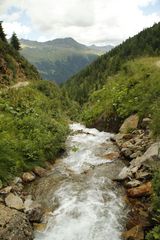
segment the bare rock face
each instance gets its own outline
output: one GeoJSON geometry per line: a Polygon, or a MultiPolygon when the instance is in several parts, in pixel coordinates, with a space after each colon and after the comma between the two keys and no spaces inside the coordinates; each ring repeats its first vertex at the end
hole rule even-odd
{"type": "Polygon", "coordinates": [[[11,193],[5,198],[5,202],[8,207],[13,208],[18,210],[22,210],[24,207],[23,201],[22,200],[19,196],[15,195],[12,193],[11,193]]]}
{"type": "Polygon", "coordinates": [[[34,181],[36,177],[34,173],[30,172],[25,172],[22,177],[22,180],[26,183],[28,183],[34,181]]]}
{"type": "Polygon", "coordinates": [[[11,209],[1,204],[0,205],[0,239],[3,240],[33,240],[33,230],[29,222],[24,213],[21,212],[14,209],[11,209]]]}
{"type": "Polygon", "coordinates": [[[139,122],[139,118],[137,114],[134,115],[132,115],[125,120],[121,127],[119,131],[121,132],[119,133],[125,134],[129,132],[129,130],[133,129],[132,130],[137,128],[139,122]]]}
{"type": "Polygon", "coordinates": [[[132,198],[142,197],[144,196],[151,195],[152,191],[152,186],[151,182],[146,182],[148,183],[143,184],[138,187],[135,187],[127,190],[127,195],[132,198]]]}

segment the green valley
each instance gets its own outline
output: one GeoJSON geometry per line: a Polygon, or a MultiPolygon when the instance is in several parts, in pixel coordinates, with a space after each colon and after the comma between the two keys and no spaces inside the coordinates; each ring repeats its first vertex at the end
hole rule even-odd
{"type": "MultiPolygon", "coordinates": [[[[8,44],[0,22],[0,159],[0,189],[11,182],[16,176],[20,176],[24,173],[36,175],[40,178],[38,195],[49,193],[49,209],[44,209],[55,219],[62,220],[56,229],[53,225],[49,234],[53,231],[52,235],[42,235],[47,233],[40,230],[42,236],[65,236],[65,228],[72,236],[82,236],[79,230],[80,224],[86,231],[81,239],[87,239],[86,236],[96,239],[95,228],[100,225],[98,239],[103,239],[105,235],[100,235],[106,223],[106,215],[113,216],[110,227],[112,231],[109,236],[115,236],[120,240],[123,235],[125,240],[160,240],[160,234],[160,134],[160,23],[155,24],[151,27],[144,30],[103,55],[101,54],[109,48],[104,47],[99,48],[94,45],[87,47],[70,38],[54,40],[42,43],[25,40],[21,40],[22,51],[15,50],[13,42],[8,44]],[[38,166],[45,167],[48,161],[52,163],[66,150],[66,154],[56,165],[51,174],[41,176],[34,172],[34,168],[38,166]],[[79,224],[73,233],[73,225],[78,218],[79,224]],[[124,212],[123,224],[118,222],[124,212]],[[129,205],[130,210],[129,215],[125,205],[129,205]],[[55,215],[49,212],[59,209],[55,215]],[[58,86],[53,80],[54,79],[62,85],[58,86]],[[113,229],[116,221],[118,223],[117,228],[113,229]],[[122,228],[126,221],[126,229],[122,228]],[[21,56],[22,53],[28,60],[21,56]],[[68,231],[68,223],[71,227],[68,231]],[[92,222],[92,218],[97,220],[92,222]],[[81,123],[72,123],[77,121],[81,123]]],[[[7,194],[2,191],[3,197],[2,201],[4,206],[10,207],[6,200],[10,192],[14,198],[19,194],[22,202],[29,201],[22,190],[12,188],[7,194]]],[[[29,220],[32,225],[41,223],[41,220],[29,220]]],[[[32,181],[25,181],[22,175],[21,180],[22,186],[32,181]]],[[[33,184],[31,191],[39,186],[33,184]]],[[[45,226],[35,225],[39,227],[45,226]]]]}
{"type": "Polygon", "coordinates": [[[66,38],[64,39],[56,39],[52,41],[44,42],[40,42],[25,40],[21,39],[21,44],[22,48],[21,52],[23,56],[27,58],[34,66],[36,66],[43,79],[52,80],[56,81],[58,83],[64,82],[83,68],[88,65],[95,60],[98,56],[103,54],[108,51],[113,47],[109,45],[104,47],[98,47],[93,45],[88,47],[75,41],[74,39],[70,38],[66,38]]]}

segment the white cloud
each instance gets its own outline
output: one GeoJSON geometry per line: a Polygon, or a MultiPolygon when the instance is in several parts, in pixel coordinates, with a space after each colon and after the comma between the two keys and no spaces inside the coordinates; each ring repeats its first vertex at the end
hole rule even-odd
{"type": "Polygon", "coordinates": [[[28,38],[29,33],[31,32],[31,28],[20,23],[15,21],[11,22],[12,23],[8,22],[4,22],[3,26],[7,35],[7,37],[9,37],[10,38],[13,32],[17,32],[16,33],[19,38],[28,38]]]}
{"type": "MultiPolygon", "coordinates": [[[[9,6],[14,5],[26,12],[31,19],[33,31],[39,31],[39,35],[36,39],[52,39],[58,37],[72,37],[81,42],[89,44],[96,43],[103,44],[107,42],[113,43],[117,43],[135,34],[144,28],[153,25],[154,22],[160,21],[159,8],[157,12],[149,15],[144,14],[140,7],[145,7],[160,1],[158,0],[57,0],[12,0],[12,5],[10,0],[0,0],[0,13],[3,13],[9,6]]],[[[12,27],[16,27],[15,31],[19,34],[23,35],[27,35],[30,31],[29,27],[25,26],[17,21],[13,22],[11,21],[11,15],[7,20],[5,27],[7,30],[12,27]]]]}

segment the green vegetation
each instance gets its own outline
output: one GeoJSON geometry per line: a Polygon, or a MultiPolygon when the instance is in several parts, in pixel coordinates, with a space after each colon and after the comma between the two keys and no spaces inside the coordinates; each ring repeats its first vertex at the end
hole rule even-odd
{"type": "Polygon", "coordinates": [[[21,49],[19,40],[16,34],[17,33],[13,33],[11,39],[11,41],[10,42],[12,47],[18,51],[21,49]]]}
{"type": "Polygon", "coordinates": [[[157,66],[157,64],[160,60],[159,58],[142,58],[138,59],[132,60],[124,64],[118,74],[112,76],[107,79],[106,83],[101,90],[98,90],[92,93],[90,97],[88,102],[83,106],[82,120],[89,126],[94,125],[95,122],[103,116],[104,122],[104,128],[109,130],[110,124],[110,119],[118,120],[123,119],[134,113],[138,113],[140,117],[144,117],[151,114],[153,119],[152,123],[152,127],[154,135],[156,136],[160,135],[160,132],[158,119],[160,119],[160,113],[159,109],[160,103],[160,94],[159,96],[160,88],[160,67],[157,66]]]}
{"type": "Polygon", "coordinates": [[[154,226],[152,230],[147,234],[146,240],[159,240],[160,238],[160,171],[158,172],[156,172],[156,173],[153,180],[153,190],[154,192],[152,198],[152,208],[153,222],[153,226],[154,226]]]}
{"type": "Polygon", "coordinates": [[[22,171],[32,169],[36,165],[44,165],[46,160],[53,160],[62,149],[64,149],[64,144],[68,131],[67,119],[64,113],[66,108],[62,104],[62,96],[59,88],[53,83],[41,81],[37,81],[36,83],[32,83],[27,87],[16,89],[12,88],[7,90],[5,89],[1,92],[0,99],[0,131],[1,135],[0,142],[0,178],[2,181],[6,181],[22,171]]]}
{"type": "Polygon", "coordinates": [[[6,34],[4,32],[2,25],[2,21],[0,21],[0,38],[3,42],[7,42],[6,38],[6,34]]]}
{"type": "Polygon", "coordinates": [[[158,56],[160,53],[160,47],[159,43],[160,35],[160,22],[151,28],[146,29],[141,32],[132,38],[130,38],[120,45],[113,49],[108,53],[100,57],[92,64],[87,67],[78,74],[73,77],[68,81],[66,82],[65,87],[72,98],[77,101],[82,105],[89,99],[90,94],[94,91],[102,88],[105,83],[107,78],[114,75],[118,73],[124,63],[132,59],[143,56],[158,56]]]}

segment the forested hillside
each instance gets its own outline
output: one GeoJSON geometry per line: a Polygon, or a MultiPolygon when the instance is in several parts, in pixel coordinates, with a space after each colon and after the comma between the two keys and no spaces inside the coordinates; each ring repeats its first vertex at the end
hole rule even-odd
{"type": "Polygon", "coordinates": [[[94,63],[90,65],[79,73],[66,82],[65,87],[72,98],[82,104],[88,100],[90,93],[101,88],[106,81],[107,77],[111,76],[119,71],[124,63],[131,59],[134,59],[143,56],[157,56],[160,52],[160,22],[152,27],[144,30],[132,38],[130,38],[109,52],[102,56],[97,59],[94,63]]]}

